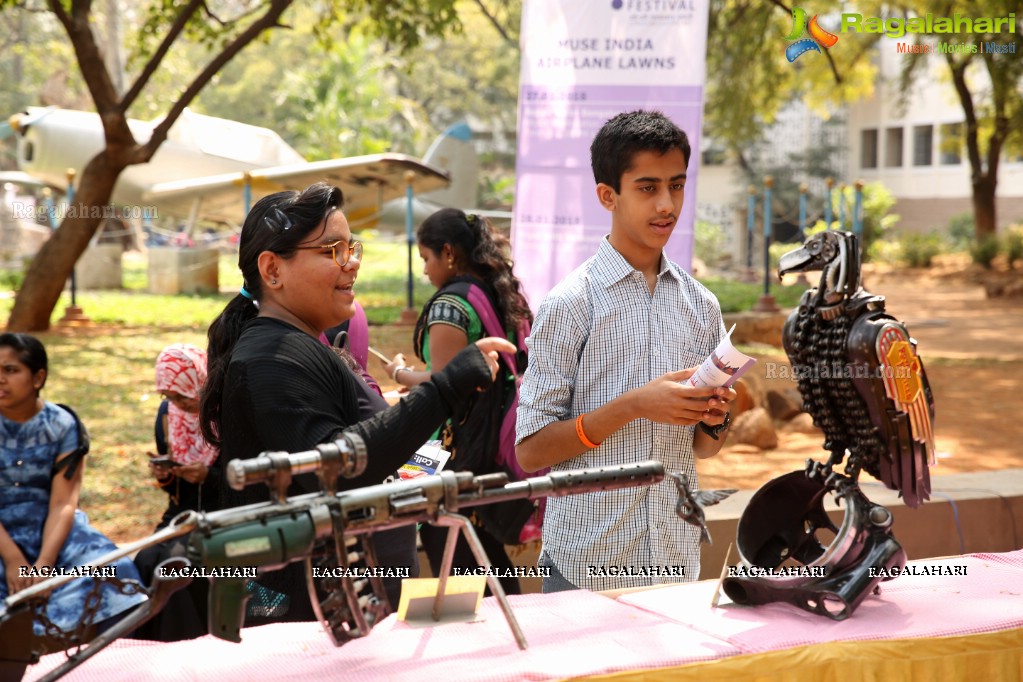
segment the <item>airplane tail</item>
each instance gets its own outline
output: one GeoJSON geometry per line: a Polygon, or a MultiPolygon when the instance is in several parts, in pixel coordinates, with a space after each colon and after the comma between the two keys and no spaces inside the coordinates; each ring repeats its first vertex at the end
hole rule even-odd
{"type": "Polygon", "coordinates": [[[447,188],[423,194],[422,198],[440,205],[468,209],[478,205],[478,187],[479,165],[476,149],[472,141],[472,132],[467,123],[459,122],[446,129],[430,146],[423,159],[426,164],[442,169],[450,175],[451,183],[447,188]]]}
{"type": "MultiPolygon", "coordinates": [[[[442,208],[452,207],[485,216],[495,221],[510,221],[511,212],[483,210],[479,208],[478,193],[479,163],[475,147],[472,142],[472,131],[464,121],[449,127],[431,144],[423,158],[423,162],[432,167],[445,171],[452,180],[447,188],[416,194],[412,203],[412,225],[417,226],[431,214],[442,208]]],[[[403,198],[388,201],[376,212],[368,216],[348,216],[350,226],[353,231],[376,229],[389,233],[405,233],[407,226],[408,201],[403,198]]]]}

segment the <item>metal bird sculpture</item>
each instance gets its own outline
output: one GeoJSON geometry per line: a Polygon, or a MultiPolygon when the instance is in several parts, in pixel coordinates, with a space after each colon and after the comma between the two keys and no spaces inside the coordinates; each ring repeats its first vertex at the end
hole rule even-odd
{"type": "Polygon", "coordinates": [[[862,469],[898,492],[908,506],[914,508],[930,497],[929,467],[934,457],[934,399],[914,341],[903,324],[885,312],[885,297],[866,292],[861,285],[858,237],[849,232],[825,231],[811,236],[802,246],[781,256],[778,277],[791,272],[822,271],[818,285],[804,293],[799,306],[789,317],[783,328],[783,345],[789,357],[804,401],[803,408],[825,435],[824,448],[831,453],[829,461],[818,471],[826,480],[849,453],[844,473],[855,483],[862,469]]]}
{"type": "Polygon", "coordinates": [[[824,463],[808,460],[806,469],[771,480],[753,495],[737,526],[736,544],[742,565],[767,569],[766,573],[724,578],[721,588],[735,603],[753,605],[782,601],[835,620],[845,619],[907,560],[905,551],[892,535],[893,515],[889,510],[868,500],[859,487],[858,478],[863,469],[900,494],[907,505],[914,508],[930,497],[929,466],[934,453],[932,394],[914,342],[903,324],[885,313],[885,298],[863,291],[860,276],[860,251],[855,234],[828,230],[813,235],[800,247],[781,256],[778,273],[821,271],[819,283],[803,294],[799,307],[788,317],[781,335],[803,398],[803,408],[823,431],[830,458],[824,463]],[[829,495],[843,502],[844,518],[837,526],[825,512],[823,502],[829,495]],[[844,472],[835,470],[845,460],[844,472]]]}
{"type": "Polygon", "coordinates": [[[710,490],[699,490],[694,492],[690,487],[688,476],[683,473],[671,473],[670,476],[673,480],[679,494],[679,499],[676,505],[676,513],[684,521],[699,528],[701,532],[701,541],[708,544],[712,544],[712,539],[706,524],[704,508],[718,503],[735,493],[738,489],[710,490]]]}

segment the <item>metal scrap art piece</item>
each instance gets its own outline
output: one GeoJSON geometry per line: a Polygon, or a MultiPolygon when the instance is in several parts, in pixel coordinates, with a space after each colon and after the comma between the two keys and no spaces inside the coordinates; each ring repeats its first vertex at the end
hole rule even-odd
{"type": "Polygon", "coordinates": [[[810,237],[802,246],[781,256],[779,274],[821,270],[820,282],[803,294],[798,308],[786,319],[782,340],[804,401],[802,406],[825,435],[824,448],[831,454],[824,463],[808,460],[806,470],[790,473],[767,483],[756,492],[741,517],[737,531],[737,545],[742,565],[763,570],[723,580],[723,590],[735,603],[754,604],[783,601],[839,621],[849,616],[866,596],[906,563],[906,553],[892,535],[892,514],[887,508],[869,501],[858,485],[863,470],[900,495],[908,507],[915,508],[930,497],[929,468],[934,458],[934,399],[915,343],[902,323],[885,313],[885,299],[861,288],[859,239],[852,233],[826,230],[810,237]],[[830,495],[844,507],[844,517],[838,526],[825,514],[824,501],[830,495]]]}
{"type": "Polygon", "coordinates": [[[700,530],[701,542],[712,545],[712,538],[707,527],[704,508],[718,503],[735,493],[738,489],[708,490],[693,490],[690,486],[689,479],[686,474],[680,472],[668,474],[674,483],[679,494],[679,498],[676,504],[676,514],[682,520],[694,526],[700,530]]]}
{"type": "MultiPolygon", "coordinates": [[[[518,499],[533,499],[651,485],[664,479],[664,466],[655,460],[607,467],[560,471],[509,483],[505,473],[476,476],[471,471],[451,472],[337,492],[338,479],[355,477],[365,469],[367,453],[361,438],[348,433],[337,440],[297,453],[269,452],[252,459],[230,461],[226,471],[228,484],[236,489],[264,482],[270,489],[271,501],[212,512],[183,512],[161,531],[103,556],[94,563],[99,567],[171,538],[188,535],[187,557],[172,557],[159,566],[147,591],[149,599],[116,624],[94,637],[77,637],[75,633],[47,632],[50,637],[39,636],[33,626],[50,590],[77,577],[63,576],[47,579],[0,601],[0,677],[7,675],[5,663],[32,664],[44,653],[73,649],[66,661],[39,679],[46,681],[57,679],[118,638],[124,636],[160,611],[172,593],[190,584],[192,566],[212,569],[224,576],[210,580],[209,634],[239,643],[252,582],[243,569],[256,566],[259,572],[279,569],[292,562],[304,562],[308,593],[315,613],[335,646],[366,635],[393,610],[382,582],[375,571],[352,570],[355,564],[381,569],[367,541],[360,552],[353,543],[382,530],[425,522],[450,528],[433,605],[434,619],[440,616],[457,536],[461,531],[481,568],[492,566],[470,522],[459,510],[518,499]],[[322,492],[290,497],[286,493],[294,475],[317,474],[322,492]]],[[[497,578],[487,570],[487,584],[497,600],[520,649],[527,643],[497,578]]],[[[93,626],[83,613],[79,631],[93,626]]]]}

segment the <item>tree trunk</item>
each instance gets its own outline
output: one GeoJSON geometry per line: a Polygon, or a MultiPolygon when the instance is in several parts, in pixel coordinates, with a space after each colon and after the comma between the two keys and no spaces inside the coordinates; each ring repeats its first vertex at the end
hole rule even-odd
{"type": "Polygon", "coordinates": [[[90,161],[83,172],[77,193],[58,229],[44,244],[32,260],[22,285],[16,297],[7,326],[8,331],[43,331],[49,328],[52,313],[79,257],[83,254],[101,222],[102,210],[109,202],[116,179],[127,164],[111,164],[105,151],[90,161]]]}
{"type": "Polygon", "coordinates": [[[975,231],[976,242],[979,244],[996,234],[996,191],[997,181],[987,173],[974,180],[972,184],[972,199],[974,211],[975,231]]]}

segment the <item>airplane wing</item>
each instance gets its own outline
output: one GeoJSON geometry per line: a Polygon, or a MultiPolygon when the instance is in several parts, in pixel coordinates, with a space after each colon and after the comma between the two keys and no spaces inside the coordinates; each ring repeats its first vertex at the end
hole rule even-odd
{"type": "Polygon", "coordinates": [[[357,222],[364,216],[377,212],[385,201],[404,196],[409,181],[406,176],[410,171],[413,191],[417,194],[447,187],[450,181],[448,174],[413,157],[401,154],[387,153],[265,168],[246,172],[237,172],[154,184],[142,193],[144,200],[171,214],[190,216],[197,200],[202,200],[197,212],[205,219],[239,226],[245,217],[244,190],[247,181],[250,186],[252,203],[271,193],[290,189],[301,190],[318,180],[339,186],[343,190],[345,199],[344,210],[350,221],[357,222]]]}
{"type": "Polygon", "coordinates": [[[21,171],[0,171],[0,186],[7,183],[10,183],[32,189],[38,189],[49,188],[60,196],[66,191],[66,187],[62,188],[54,185],[44,180],[21,171]]]}
{"type": "MultiPolygon", "coordinates": [[[[396,199],[386,203],[377,213],[367,215],[360,221],[355,221],[349,216],[349,224],[353,230],[371,228],[390,233],[404,233],[406,229],[407,202],[403,199],[396,199]]],[[[429,216],[439,210],[453,205],[434,201],[430,198],[420,198],[418,196],[413,199],[412,214],[414,227],[419,225],[429,216]]],[[[475,214],[489,219],[495,227],[509,230],[512,218],[512,212],[455,205],[453,207],[461,209],[469,214],[475,214]]]]}

